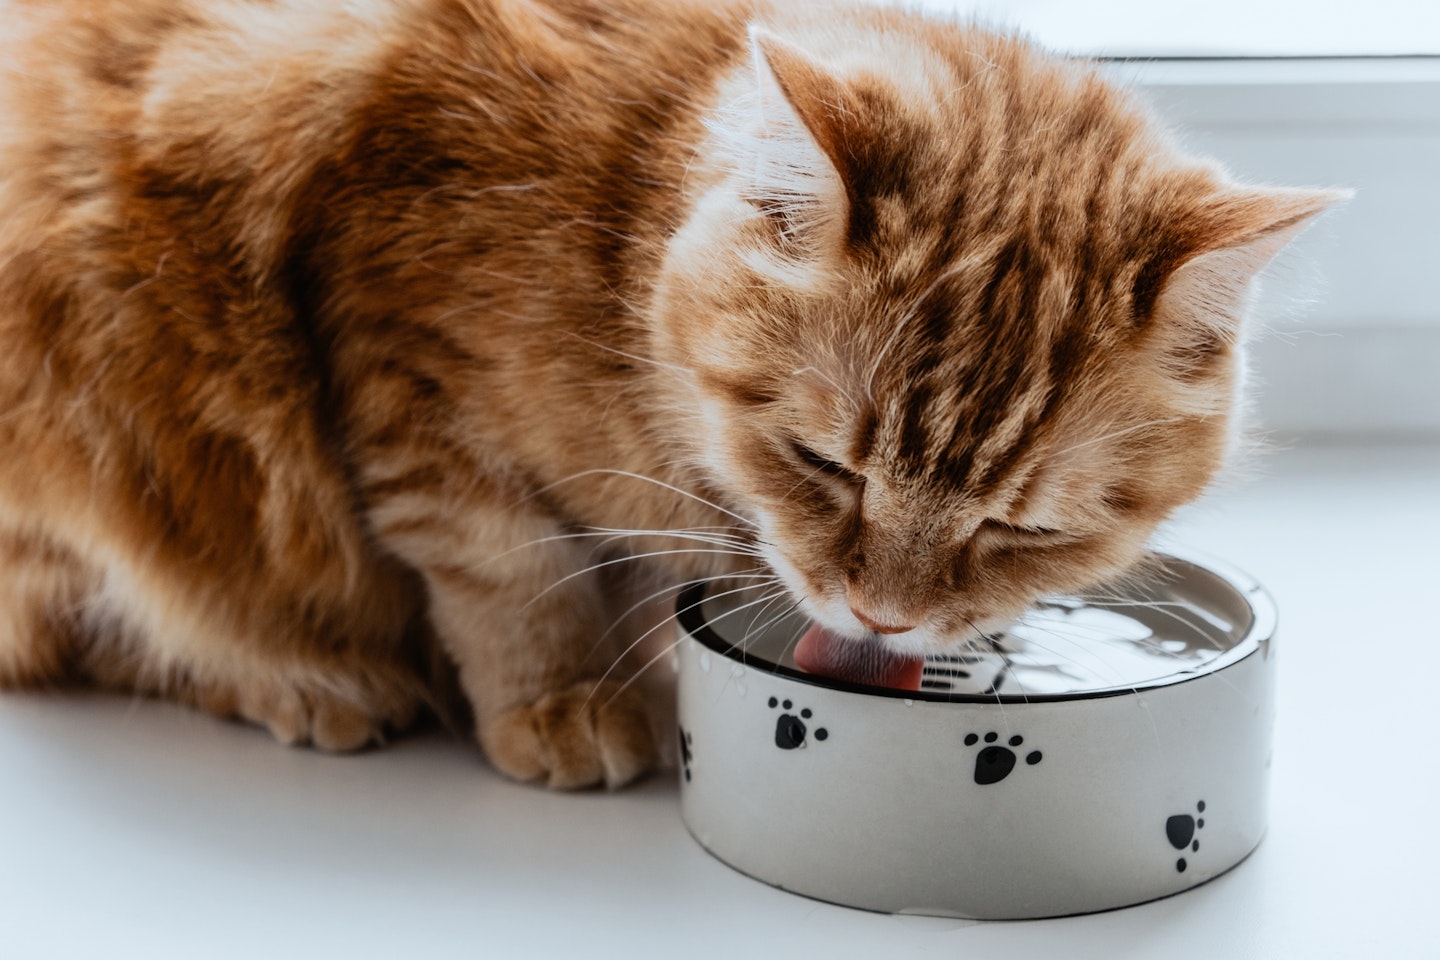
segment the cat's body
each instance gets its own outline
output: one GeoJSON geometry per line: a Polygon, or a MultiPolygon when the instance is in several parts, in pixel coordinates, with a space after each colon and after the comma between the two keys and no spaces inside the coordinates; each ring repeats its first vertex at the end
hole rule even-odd
{"type": "Polygon", "coordinates": [[[915,650],[939,647],[1051,590],[1122,571],[1160,518],[1204,488],[1230,441],[1235,328],[1247,279],[1331,194],[1238,191],[1212,169],[1179,161],[1124,96],[1011,40],[898,14],[837,8],[787,20],[743,2],[446,0],[35,3],[0,10],[10,28],[0,116],[0,686],[79,680],[164,695],[267,724],[283,739],[353,749],[436,698],[435,659],[453,662],[487,754],[510,775],[565,786],[630,780],[654,761],[651,734],[635,690],[593,689],[615,652],[596,645],[615,612],[596,559],[647,553],[661,583],[757,568],[756,550],[834,631],[879,630],[915,650]]]}

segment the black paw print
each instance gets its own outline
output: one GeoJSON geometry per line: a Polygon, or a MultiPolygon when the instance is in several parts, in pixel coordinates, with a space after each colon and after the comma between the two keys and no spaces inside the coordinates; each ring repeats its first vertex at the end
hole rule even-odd
{"type": "MultiPolygon", "coordinates": [[[[1169,816],[1165,823],[1166,836],[1172,846],[1179,851],[1188,848],[1193,852],[1199,852],[1199,839],[1195,837],[1196,831],[1204,827],[1205,821],[1203,817],[1197,817],[1188,813],[1169,816]]],[[[1181,857],[1176,862],[1177,872],[1184,872],[1188,865],[1185,858],[1181,857]]],[[[1203,813],[1206,808],[1206,803],[1202,800],[1196,803],[1196,813],[1203,813]]]]}
{"type": "Polygon", "coordinates": [[[693,738],[691,734],[685,731],[682,727],[678,727],[679,737],[680,756],[684,778],[687,782],[691,780],[691,770],[693,738]]]}
{"type": "MultiPolygon", "coordinates": [[[[792,750],[806,745],[807,727],[803,721],[812,718],[812,711],[808,708],[802,708],[798,716],[783,711],[777,719],[775,734],[775,744],[779,749],[792,750]]],[[[782,702],[772,696],[767,703],[772,708],[780,707],[787,712],[793,708],[792,701],[787,699],[782,702]]],[[[828,732],[824,727],[813,730],[813,738],[819,742],[828,739],[828,732]]]]}
{"type": "MultiPolygon", "coordinates": [[[[985,734],[983,739],[988,745],[979,751],[975,759],[974,779],[977,784],[984,785],[997,783],[1005,779],[1015,767],[1018,756],[1008,747],[1020,747],[1023,743],[1023,737],[1019,735],[1010,736],[1007,747],[996,744],[999,735],[993,731],[985,734]]],[[[1038,764],[1042,759],[1042,753],[1036,749],[1026,755],[1025,760],[1028,765],[1038,764]]],[[[969,733],[964,740],[965,745],[972,746],[981,739],[976,733],[969,733]]]]}

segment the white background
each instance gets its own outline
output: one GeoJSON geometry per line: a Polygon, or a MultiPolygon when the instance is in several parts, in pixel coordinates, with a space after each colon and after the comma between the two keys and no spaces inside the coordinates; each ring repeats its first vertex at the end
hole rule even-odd
{"type": "MultiPolygon", "coordinates": [[[[1163,111],[1192,123],[1193,141],[1258,180],[1357,184],[1362,195],[1307,244],[1335,298],[1261,344],[1269,422],[1301,443],[1268,459],[1263,474],[1189,511],[1168,536],[1244,567],[1272,589],[1281,610],[1281,672],[1271,832],[1254,857],[1213,883],[1165,901],[1089,917],[998,925],[880,916],[814,903],[755,883],[707,857],[682,830],[669,776],[619,794],[553,795],[499,781],[468,746],[434,734],[351,759],[283,749],[261,733],[159,704],[105,696],[0,695],[0,958],[20,958],[764,957],[1167,958],[1439,958],[1437,833],[1440,634],[1432,602],[1440,576],[1440,448],[1413,442],[1432,434],[1440,323],[1434,308],[1436,124],[1424,60],[1415,89],[1373,61],[1331,89],[1308,63],[1250,64],[1154,65],[1150,83],[1163,111]]],[[[1005,17],[1059,50],[1110,54],[1437,54],[1436,3],[1053,3],[1007,3],[1005,17]]]]}
{"type": "Polygon", "coordinates": [[[1056,51],[1089,56],[1158,57],[1272,57],[1433,55],[1440,52],[1440,5],[1424,0],[1206,0],[1087,0],[907,0],[907,5],[943,14],[958,12],[977,16],[999,25],[1015,26],[1056,51]]]}

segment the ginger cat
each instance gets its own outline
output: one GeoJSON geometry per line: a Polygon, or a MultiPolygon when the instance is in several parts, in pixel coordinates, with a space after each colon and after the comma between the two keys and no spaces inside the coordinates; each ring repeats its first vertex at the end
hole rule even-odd
{"type": "Polygon", "coordinates": [[[7,0],[0,12],[0,687],[80,682],[159,695],[265,725],[281,740],[350,751],[404,726],[458,685],[486,756],[506,775],[562,788],[630,782],[656,762],[645,698],[611,676],[617,584],[743,575],[786,588],[831,636],[908,656],[955,647],[1049,591],[1078,589],[1128,569],[1158,522],[1204,489],[1236,439],[1240,324],[1251,279],[1291,237],[1341,193],[1245,187],[1176,151],[1140,105],[1083,64],[1051,58],[1014,38],[904,12],[834,2],[772,7],[759,0],[7,0]]]}

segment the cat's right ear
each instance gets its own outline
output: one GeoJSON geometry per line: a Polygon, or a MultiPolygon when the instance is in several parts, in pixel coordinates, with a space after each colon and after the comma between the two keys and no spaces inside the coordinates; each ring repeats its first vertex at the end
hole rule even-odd
{"type": "Polygon", "coordinates": [[[1231,350],[1242,338],[1242,323],[1255,279],[1281,251],[1327,209],[1350,198],[1351,191],[1328,189],[1239,188],[1220,194],[1187,225],[1193,232],[1179,266],[1169,268],[1149,314],[1159,319],[1158,331],[1172,371],[1182,381],[1201,382],[1217,370],[1224,369],[1231,350]]]}
{"type": "Polygon", "coordinates": [[[1325,211],[1352,196],[1349,190],[1323,189],[1237,188],[1234,192],[1219,195],[1196,220],[1182,263],[1168,275],[1155,312],[1202,328],[1202,332],[1225,338],[1233,338],[1251,283],[1279,253],[1325,211]]]}
{"type": "Polygon", "coordinates": [[[734,147],[746,155],[743,169],[749,174],[745,198],[775,222],[783,240],[801,241],[824,234],[845,222],[853,173],[848,144],[861,111],[845,84],[798,46],[763,29],[753,26],[750,33],[754,80],[753,99],[739,109],[752,111],[743,121],[744,136],[734,147]]]}

